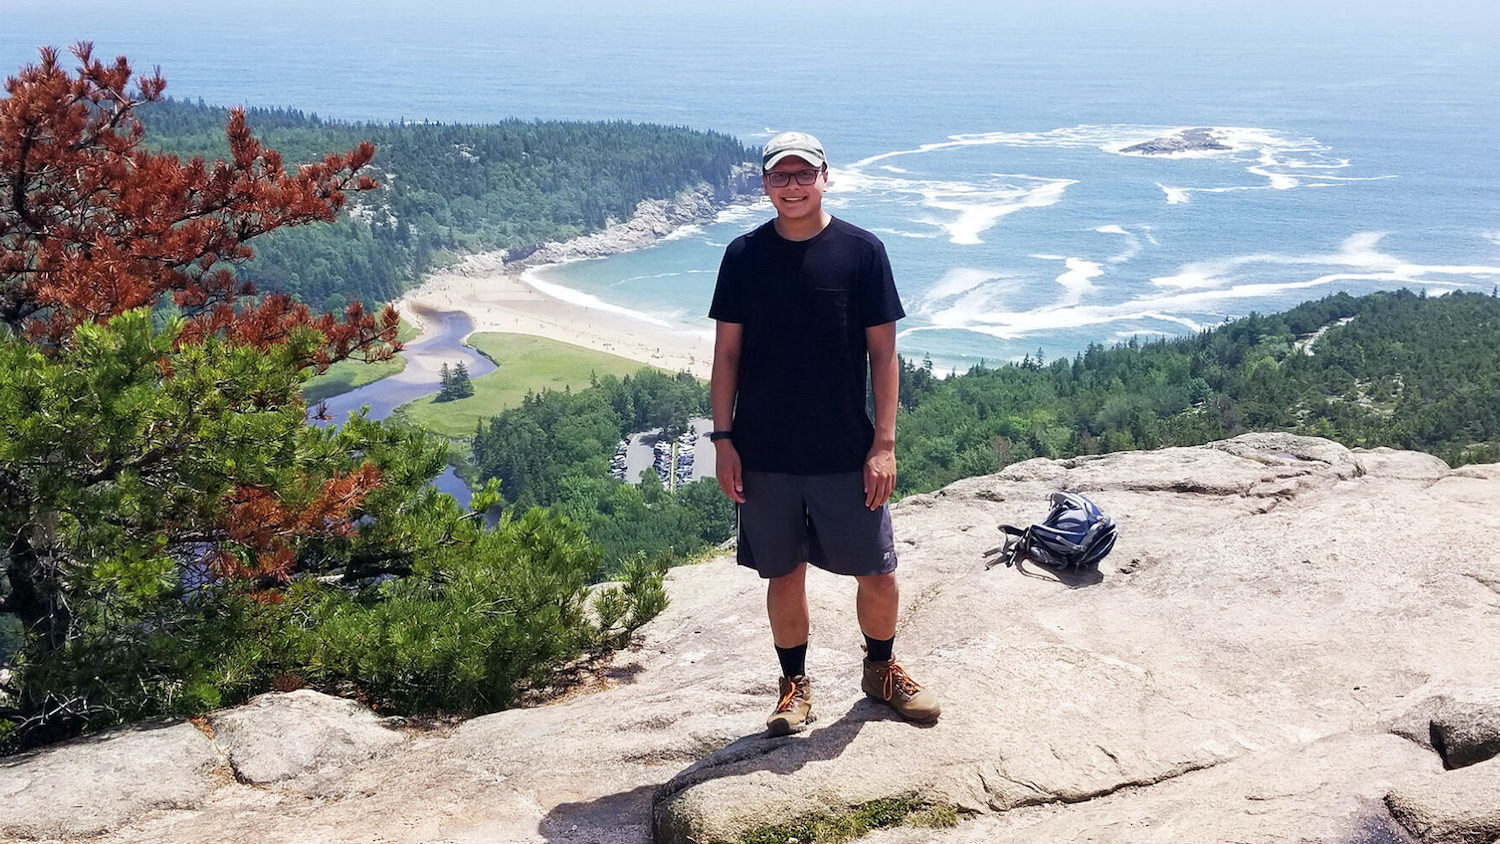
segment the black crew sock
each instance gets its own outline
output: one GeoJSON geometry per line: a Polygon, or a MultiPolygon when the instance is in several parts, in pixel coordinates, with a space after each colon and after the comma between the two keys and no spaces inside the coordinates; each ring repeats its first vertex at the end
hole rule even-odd
{"type": "Polygon", "coordinates": [[[880,640],[864,635],[867,651],[866,658],[873,662],[886,662],[892,659],[894,638],[880,640]]]}
{"type": "Polygon", "coordinates": [[[788,648],[777,646],[775,649],[780,663],[783,676],[790,678],[805,675],[806,654],[808,645],[805,641],[802,645],[788,648]]]}

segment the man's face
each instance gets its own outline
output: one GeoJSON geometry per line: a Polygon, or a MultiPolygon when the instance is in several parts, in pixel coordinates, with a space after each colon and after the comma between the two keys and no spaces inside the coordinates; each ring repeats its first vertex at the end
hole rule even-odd
{"type": "Polygon", "coordinates": [[[827,174],[800,157],[788,156],[780,161],[762,176],[764,191],[771,201],[782,219],[804,219],[810,216],[820,216],[822,196],[827,187],[827,174]],[[770,173],[784,173],[791,177],[783,188],[773,186],[769,177],[770,173]],[[801,184],[796,175],[805,177],[809,171],[815,174],[810,184],[801,184]]]}

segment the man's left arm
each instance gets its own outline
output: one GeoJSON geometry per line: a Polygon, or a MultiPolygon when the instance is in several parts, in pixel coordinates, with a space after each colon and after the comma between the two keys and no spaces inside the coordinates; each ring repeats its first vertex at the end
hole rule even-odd
{"type": "Polygon", "coordinates": [[[875,510],[887,501],[893,492],[896,479],[896,461],[894,451],[896,415],[899,387],[899,364],[896,349],[896,325],[894,321],[865,328],[865,334],[870,366],[874,412],[874,439],[864,465],[864,487],[867,508],[875,510]]]}

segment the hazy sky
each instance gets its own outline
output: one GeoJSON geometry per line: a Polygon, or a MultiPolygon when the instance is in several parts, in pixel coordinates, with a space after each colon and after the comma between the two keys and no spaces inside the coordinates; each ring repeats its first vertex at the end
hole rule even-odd
{"type": "MultiPolygon", "coordinates": [[[[1500,25],[1500,4],[1492,0],[1128,0],[1056,0],[1032,4],[1003,4],[987,0],[759,0],[753,4],[717,5],[691,0],[570,0],[549,4],[511,2],[496,2],[484,15],[522,18],[550,18],[607,13],[644,17],[740,17],[748,28],[798,19],[836,28],[838,18],[887,16],[910,24],[924,19],[957,22],[970,18],[1024,22],[1101,21],[1149,25],[1164,18],[1223,23],[1345,24],[1355,28],[1371,25],[1500,25]]],[[[124,7],[116,0],[3,0],[9,25],[39,21],[92,18],[97,28],[106,29],[125,12],[135,20],[165,14],[232,19],[245,13],[240,5],[199,0],[135,0],[124,7]]],[[[356,4],[318,0],[261,0],[255,4],[256,17],[283,15],[324,24],[336,21],[339,28],[360,25],[361,18],[472,13],[473,0],[363,0],[356,4]]]]}

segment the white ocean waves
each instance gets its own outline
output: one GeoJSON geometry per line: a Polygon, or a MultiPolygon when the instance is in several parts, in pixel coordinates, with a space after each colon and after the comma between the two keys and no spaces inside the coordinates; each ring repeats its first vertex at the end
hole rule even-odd
{"type": "MultiPolygon", "coordinates": [[[[1066,188],[1077,181],[1052,177],[977,176],[969,180],[937,179],[923,180],[916,176],[922,156],[988,146],[1094,150],[1127,158],[1214,160],[1222,163],[1210,166],[1234,168],[1230,174],[1208,175],[1220,184],[1191,185],[1156,183],[1169,204],[1188,204],[1195,193],[1218,194],[1249,190],[1285,191],[1312,185],[1333,186],[1346,182],[1395,178],[1390,175],[1334,175],[1352,167],[1350,158],[1335,155],[1317,139],[1266,128],[1221,126],[1215,127],[1120,125],[1084,125],[1039,132],[989,132],[951,135],[944,140],[869,156],[835,172],[837,184],[864,198],[870,194],[917,194],[923,208],[947,212],[940,224],[954,244],[981,244],[981,235],[1011,212],[1059,203],[1066,188]],[[1018,203],[1007,193],[995,193],[1001,187],[1026,188],[1026,198],[1018,203]],[[1152,152],[1135,149],[1154,140],[1160,149],[1171,150],[1173,143],[1183,142],[1181,150],[1152,152]],[[996,185],[996,179],[1022,180],[1021,185],[996,185]],[[1255,178],[1251,184],[1223,184],[1243,180],[1246,174],[1255,178]],[[893,160],[908,159],[915,163],[898,167],[893,160]],[[1212,148],[1193,144],[1205,140],[1212,142],[1212,148]]],[[[1192,172],[1204,176],[1201,162],[1192,172]]]]}
{"type": "MultiPolygon", "coordinates": [[[[890,228],[876,227],[871,227],[870,231],[877,234],[883,234],[912,239],[933,239],[938,236],[933,232],[917,232],[890,228]]],[[[937,225],[936,221],[931,221],[933,225],[937,225]]]]}
{"type": "Polygon", "coordinates": [[[1376,274],[1383,280],[1417,284],[1440,283],[1426,276],[1466,275],[1488,277],[1500,274],[1500,267],[1480,265],[1427,265],[1411,263],[1379,250],[1378,246],[1385,232],[1361,232],[1348,237],[1334,253],[1296,255],[1269,253],[1252,254],[1211,261],[1189,263],[1181,267],[1176,274],[1150,279],[1153,286],[1183,289],[1202,289],[1221,288],[1232,284],[1249,268],[1259,265],[1284,266],[1332,267],[1355,274],[1352,278],[1369,278],[1376,274]]]}
{"type": "Polygon", "coordinates": [[[968,147],[989,146],[1067,148],[1097,148],[1107,152],[1118,152],[1122,149],[1179,131],[1182,127],[1169,127],[1129,125],[1081,125],[1039,132],[1011,132],[1001,131],[950,135],[946,140],[920,145],[914,148],[881,153],[855,162],[851,167],[857,169],[894,158],[968,147]]]}
{"type": "Polygon", "coordinates": [[[1056,281],[1063,289],[1063,294],[1055,307],[1067,307],[1076,305],[1087,295],[1098,290],[1091,280],[1105,272],[1099,263],[1071,257],[1064,260],[1066,271],[1057,277],[1056,281]]]}
{"type": "Polygon", "coordinates": [[[1184,316],[1152,311],[1154,312],[1145,312],[1141,315],[1146,319],[1175,324],[1179,325],[1191,332],[1196,333],[1205,329],[1205,326],[1190,318],[1184,316]]]}
{"type": "MultiPolygon", "coordinates": [[[[909,221],[941,230],[951,243],[965,245],[983,244],[982,235],[997,225],[1004,217],[1025,209],[1044,207],[1058,203],[1074,180],[1045,178],[1018,174],[985,174],[967,180],[945,179],[922,179],[850,168],[839,175],[836,193],[830,195],[829,202],[837,206],[855,200],[861,203],[887,203],[921,210],[909,221]]],[[[895,232],[910,237],[905,230],[895,232]]]]}
{"type": "Polygon", "coordinates": [[[1246,168],[1248,172],[1266,178],[1270,189],[1277,190],[1286,190],[1294,188],[1301,184],[1301,179],[1297,176],[1284,173],[1271,172],[1263,166],[1253,166],[1246,168]]]}
{"type": "MultiPolygon", "coordinates": [[[[929,325],[910,329],[962,329],[1007,340],[1087,329],[1094,326],[1124,323],[1129,334],[1158,333],[1165,324],[1193,333],[1213,324],[1216,316],[1232,316],[1254,310],[1256,300],[1302,300],[1315,288],[1335,286],[1350,290],[1421,286],[1438,295],[1458,289],[1488,289],[1500,275],[1500,266],[1425,264],[1408,261],[1380,250],[1381,232],[1360,232],[1346,239],[1334,253],[1302,255],[1259,253],[1183,265],[1175,275],[1152,280],[1157,291],[1121,302],[1099,303],[1100,291],[1092,281],[1104,272],[1102,264],[1078,258],[1064,258],[1067,270],[1056,278],[1064,293],[1050,304],[1028,310],[1005,308],[1007,298],[989,287],[998,276],[973,269],[951,273],[938,283],[948,292],[963,291],[936,314],[929,325]],[[1254,280],[1269,275],[1280,280],[1254,280]]],[[[1012,278],[1014,287],[1026,281],[1012,278]]]]}
{"type": "MultiPolygon", "coordinates": [[[[1321,151],[1322,147],[1311,139],[1294,137],[1271,129],[1242,127],[1202,127],[1113,124],[1109,125],[1082,125],[1037,132],[1011,132],[1001,131],[950,135],[946,140],[869,156],[850,165],[850,169],[859,169],[894,158],[978,146],[1035,147],[1066,149],[1094,148],[1107,153],[1132,157],[1193,158],[1231,156],[1248,152],[1258,154],[1266,149],[1310,150],[1321,151]],[[1177,135],[1196,128],[1204,128],[1214,140],[1229,148],[1224,150],[1199,149],[1156,155],[1124,151],[1140,144],[1177,135]]],[[[1317,163],[1327,163],[1320,156],[1317,163]]]]}
{"type": "Polygon", "coordinates": [[[974,313],[990,310],[1016,290],[1019,279],[1011,275],[983,269],[959,267],[948,270],[942,277],[923,293],[911,310],[934,327],[965,328],[974,313]]]}
{"type": "Polygon", "coordinates": [[[608,286],[615,287],[640,282],[647,282],[665,279],[673,279],[689,275],[716,275],[717,270],[706,268],[689,268],[691,269],[675,270],[657,273],[634,275],[620,278],[611,282],[608,286]]]}
{"type": "Polygon", "coordinates": [[[1259,262],[1275,262],[1280,256],[1267,254],[1263,255],[1251,255],[1219,260],[1193,262],[1183,265],[1173,275],[1151,278],[1151,284],[1160,287],[1183,289],[1205,289],[1225,286],[1229,281],[1232,271],[1238,266],[1259,262]]]}
{"type": "Polygon", "coordinates": [[[976,314],[983,314],[996,307],[996,300],[1001,298],[1000,291],[993,289],[977,288],[965,292],[952,299],[944,309],[930,311],[927,315],[931,327],[972,330],[976,314]]]}
{"type": "Polygon", "coordinates": [[[1005,278],[1002,274],[987,270],[961,267],[950,269],[940,279],[924,292],[916,307],[918,311],[927,310],[937,303],[953,298],[993,281],[1005,278]]]}
{"type": "Polygon", "coordinates": [[[768,198],[761,197],[750,203],[736,204],[729,205],[723,208],[715,215],[714,224],[731,223],[742,223],[755,219],[763,219],[769,214],[774,213],[768,198]]]}
{"type": "Polygon", "coordinates": [[[692,236],[702,233],[703,229],[701,225],[693,224],[690,224],[678,227],[659,239],[658,242],[666,242],[692,236]]]}
{"type": "Polygon", "coordinates": [[[1500,230],[1489,232],[1482,232],[1481,236],[1485,239],[1494,244],[1500,247],[1500,230]]]}
{"type": "Polygon", "coordinates": [[[1057,203],[1068,186],[1075,183],[1071,180],[1035,180],[1030,177],[1014,177],[1018,180],[1031,180],[1032,187],[1020,187],[1007,180],[997,184],[981,185],[958,183],[937,184],[921,190],[924,205],[930,208],[951,213],[954,217],[942,226],[949,234],[950,242],[957,244],[978,244],[983,242],[980,235],[992,228],[1005,216],[1027,208],[1043,207],[1057,203]]]}
{"type": "Polygon", "coordinates": [[[660,327],[671,328],[671,323],[650,314],[606,302],[592,295],[565,286],[540,279],[537,269],[528,269],[522,275],[522,281],[542,293],[555,299],[582,307],[623,316],[660,327]]]}
{"type": "Polygon", "coordinates": [[[1142,248],[1140,240],[1136,235],[1117,224],[1096,227],[1095,231],[1104,234],[1117,234],[1126,238],[1126,243],[1121,252],[1107,259],[1111,263],[1125,263],[1140,254],[1142,248]]]}

